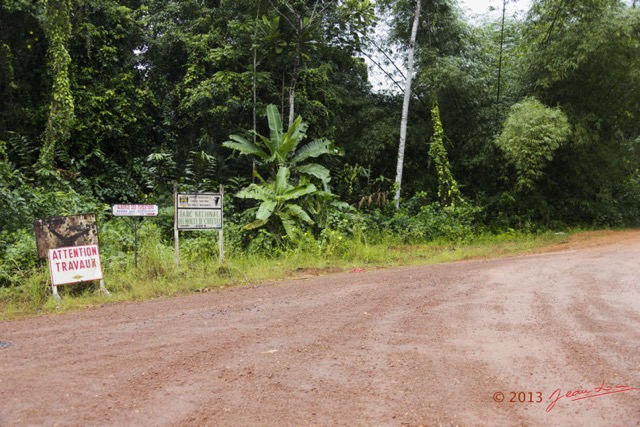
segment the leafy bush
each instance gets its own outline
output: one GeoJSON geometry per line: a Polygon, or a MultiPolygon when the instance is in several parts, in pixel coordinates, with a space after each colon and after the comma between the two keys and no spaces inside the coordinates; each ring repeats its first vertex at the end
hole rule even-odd
{"type": "MultiPolygon", "coordinates": [[[[480,215],[483,209],[463,201],[451,206],[442,206],[439,202],[423,205],[416,210],[417,206],[415,201],[409,201],[406,207],[400,208],[388,222],[388,226],[392,233],[400,238],[406,243],[421,243],[439,240],[458,242],[466,241],[479,233],[480,229],[480,215]]],[[[416,196],[421,199],[426,196],[421,193],[416,196]]]]}
{"type": "Polygon", "coordinates": [[[518,176],[516,184],[518,189],[532,189],[535,183],[543,174],[543,169],[552,159],[556,150],[565,142],[571,133],[571,128],[565,114],[559,109],[548,108],[535,98],[529,97],[513,105],[502,132],[496,140],[496,144],[504,153],[507,158],[515,167],[518,176]]]}
{"type": "Polygon", "coordinates": [[[35,237],[31,232],[23,229],[12,233],[0,233],[0,240],[7,242],[0,249],[0,287],[13,286],[18,286],[28,277],[32,274],[38,264],[35,237]]]}
{"type": "Polygon", "coordinates": [[[109,209],[108,206],[95,200],[92,196],[77,192],[70,182],[63,180],[60,176],[52,175],[46,178],[46,184],[34,182],[22,170],[18,169],[7,159],[4,149],[4,144],[0,142],[0,287],[18,285],[23,279],[26,272],[30,272],[37,263],[37,256],[33,224],[35,219],[91,212],[96,214],[99,220],[104,219],[109,209]]]}

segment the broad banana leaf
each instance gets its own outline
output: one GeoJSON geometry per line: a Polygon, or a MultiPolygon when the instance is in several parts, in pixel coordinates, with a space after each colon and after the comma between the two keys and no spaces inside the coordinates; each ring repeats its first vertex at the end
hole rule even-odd
{"type": "Polygon", "coordinates": [[[304,186],[299,186],[291,189],[285,193],[277,197],[278,200],[283,201],[287,201],[299,199],[300,197],[317,192],[317,187],[313,184],[308,184],[304,186]]]}
{"type": "Polygon", "coordinates": [[[248,230],[250,230],[258,228],[263,226],[269,221],[265,220],[257,220],[243,226],[243,229],[248,230]]]}
{"type": "Polygon", "coordinates": [[[282,139],[282,124],[280,115],[276,106],[270,103],[266,108],[268,123],[270,131],[270,140],[263,139],[267,145],[272,155],[278,152],[279,145],[282,139]]]}
{"type": "Polygon", "coordinates": [[[271,216],[273,212],[277,205],[277,200],[266,200],[261,203],[258,210],[256,214],[256,220],[268,220],[271,216]]]}
{"type": "Polygon", "coordinates": [[[298,205],[294,204],[291,204],[287,205],[287,210],[289,210],[291,214],[297,217],[310,224],[313,224],[314,222],[312,219],[302,207],[298,205]]]}
{"type": "Polygon", "coordinates": [[[277,172],[275,184],[274,191],[276,195],[281,195],[285,193],[292,188],[289,183],[290,173],[290,169],[284,166],[280,166],[277,172]]]}
{"type": "Polygon", "coordinates": [[[287,213],[283,212],[281,216],[280,214],[280,219],[282,223],[286,233],[289,238],[292,239],[295,237],[295,222],[287,213]]]}
{"type": "Polygon", "coordinates": [[[333,143],[326,139],[317,139],[306,144],[297,152],[291,160],[291,164],[295,164],[303,161],[309,158],[315,158],[320,156],[324,154],[333,154],[334,146],[333,148],[333,143]]]}
{"type": "Polygon", "coordinates": [[[230,135],[229,137],[231,140],[223,143],[223,146],[238,151],[242,154],[247,155],[254,155],[264,160],[268,159],[269,155],[263,150],[252,142],[238,135],[230,135]]]}
{"type": "Polygon", "coordinates": [[[310,175],[316,177],[326,185],[330,180],[330,171],[325,167],[319,164],[305,164],[297,168],[298,172],[310,175]]]}
{"type": "Polygon", "coordinates": [[[249,186],[239,191],[235,196],[239,198],[260,200],[264,201],[274,199],[275,195],[272,189],[267,186],[254,184],[250,184],[249,186]]]}
{"type": "Polygon", "coordinates": [[[306,132],[309,124],[303,122],[301,117],[299,116],[288,129],[286,133],[282,136],[282,140],[279,149],[279,157],[284,161],[292,155],[306,136],[306,132]]]}

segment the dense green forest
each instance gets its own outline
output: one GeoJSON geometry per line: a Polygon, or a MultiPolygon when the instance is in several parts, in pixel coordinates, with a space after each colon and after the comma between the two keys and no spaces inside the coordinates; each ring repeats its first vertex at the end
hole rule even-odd
{"type": "Polygon", "coordinates": [[[262,251],[334,235],[365,235],[368,240],[390,236],[408,243],[440,238],[463,239],[470,234],[514,229],[530,231],[578,226],[630,226],[640,222],[640,10],[635,3],[618,0],[534,0],[525,16],[467,23],[456,0],[289,0],[2,0],[0,14],[0,287],[14,286],[37,263],[32,221],[49,216],[94,212],[101,218],[102,236],[117,252],[130,250],[130,237],[111,220],[111,203],[153,203],[159,205],[158,234],[164,243],[172,240],[172,192],[175,184],[182,191],[217,191],[221,184],[225,189],[225,227],[230,233],[229,245],[239,251],[262,251]],[[374,90],[369,77],[375,58],[406,58],[409,51],[414,52],[401,186],[397,176],[405,81],[399,70],[385,80],[388,90],[374,90]],[[415,44],[411,37],[413,21],[417,22],[415,44]]]}

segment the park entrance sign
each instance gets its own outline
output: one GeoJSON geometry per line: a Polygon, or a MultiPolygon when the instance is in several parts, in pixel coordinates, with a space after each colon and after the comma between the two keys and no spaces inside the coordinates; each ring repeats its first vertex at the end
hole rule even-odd
{"type": "Polygon", "coordinates": [[[219,244],[219,258],[221,265],[224,261],[224,247],[223,242],[224,238],[223,227],[223,187],[220,185],[220,193],[178,193],[174,188],[174,226],[175,258],[176,266],[179,266],[179,231],[213,230],[217,230],[219,234],[218,242],[219,244]]]}
{"type": "Polygon", "coordinates": [[[222,193],[178,193],[176,205],[177,228],[180,230],[214,230],[222,228],[222,193]]]}

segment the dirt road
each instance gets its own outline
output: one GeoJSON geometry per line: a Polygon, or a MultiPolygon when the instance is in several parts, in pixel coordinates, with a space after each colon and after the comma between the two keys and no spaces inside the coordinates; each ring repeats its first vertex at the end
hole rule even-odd
{"type": "Polygon", "coordinates": [[[0,323],[0,396],[0,426],[542,426],[640,426],[640,231],[572,242],[553,252],[508,258],[340,274],[244,287],[151,302],[114,304],[89,311],[0,323]]]}

